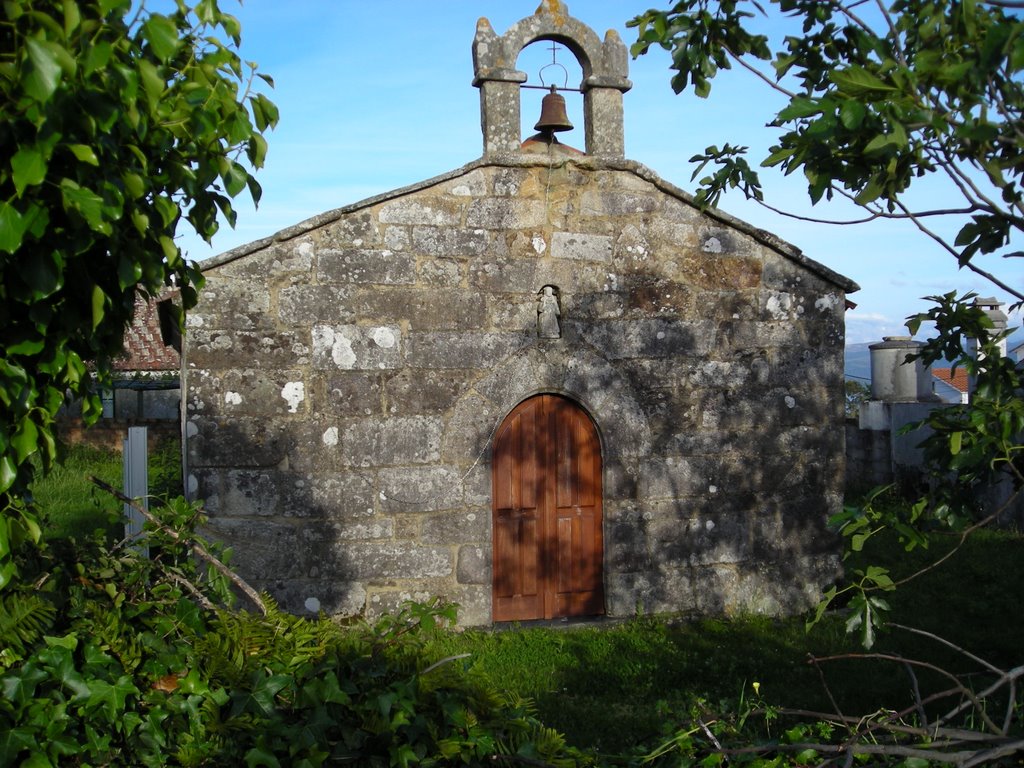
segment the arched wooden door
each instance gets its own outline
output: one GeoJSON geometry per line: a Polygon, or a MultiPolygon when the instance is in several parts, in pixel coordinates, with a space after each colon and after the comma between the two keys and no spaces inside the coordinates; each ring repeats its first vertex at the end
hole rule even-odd
{"type": "Polygon", "coordinates": [[[507,416],[496,433],[493,445],[493,617],[495,621],[522,620],[604,614],[601,452],[597,429],[588,415],[574,402],[558,395],[542,394],[524,401],[507,416]]]}

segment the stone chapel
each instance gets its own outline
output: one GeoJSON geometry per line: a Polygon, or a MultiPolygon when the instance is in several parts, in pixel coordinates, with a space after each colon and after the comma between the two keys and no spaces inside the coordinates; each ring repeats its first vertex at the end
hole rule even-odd
{"type": "Polygon", "coordinates": [[[239,573],[293,611],[372,615],[436,595],[458,603],[462,625],[590,615],[784,613],[805,609],[838,573],[837,543],[825,521],[841,508],[844,471],[843,368],[845,296],[858,286],[775,237],[716,210],[700,211],[689,194],[624,156],[623,94],[629,90],[627,48],[613,31],[602,40],[557,0],[545,0],[537,12],[499,35],[481,18],[473,44],[474,84],[480,91],[484,154],[450,173],[331,211],[204,263],[207,285],[190,317],[183,351],[189,489],[206,503],[210,534],[233,544],[239,573]],[[585,152],[570,150],[546,130],[524,143],[520,133],[520,51],[532,42],[562,43],[577,58],[583,73],[585,152]]]}

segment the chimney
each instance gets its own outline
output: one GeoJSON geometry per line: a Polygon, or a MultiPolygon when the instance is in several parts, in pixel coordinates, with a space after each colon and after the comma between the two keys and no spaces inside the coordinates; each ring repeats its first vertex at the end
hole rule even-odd
{"type": "MultiPolygon", "coordinates": [[[[1003,333],[1008,327],[1008,316],[1000,309],[1005,305],[994,297],[985,298],[977,297],[974,302],[974,306],[983,311],[992,323],[992,327],[989,333],[993,337],[1003,333]]],[[[969,352],[976,360],[979,353],[977,341],[972,339],[969,352]]],[[[1007,352],[1006,347],[1006,339],[1001,339],[998,344],[1000,355],[1005,357],[1007,352]]]]}
{"type": "Polygon", "coordinates": [[[886,336],[881,343],[870,345],[871,381],[871,399],[890,403],[897,402],[920,402],[929,401],[934,398],[922,361],[918,359],[908,363],[907,356],[918,353],[924,342],[914,341],[908,336],[886,336]]]}
{"type": "MultiPolygon", "coordinates": [[[[1002,310],[1003,303],[993,297],[983,298],[978,296],[974,302],[974,306],[984,312],[991,322],[993,327],[988,332],[991,337],[996,337],[1007,331],[1009,318],[1002,310]]],[[[968,352],[972,358],[978,361],[984,359],[977,340],[973,338],[969,340],[968,352]]],[[[1007,353],[1006,338],[1001,338],[996,345],[1000,356],[1005,357],[1007,353]]],[[[968,397],[972,395],[976,388],[976,375],[969,376],[968,397]]]]}

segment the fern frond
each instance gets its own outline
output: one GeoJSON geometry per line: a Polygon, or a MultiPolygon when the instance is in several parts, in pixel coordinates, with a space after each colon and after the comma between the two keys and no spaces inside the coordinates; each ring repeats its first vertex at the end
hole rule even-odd
{"type": "Polygon", "coordinates": [[[0,654],[0,669],[4,668],[24,657],[30,647],[41,639],[46,632],[52,627],[57,613],[56,608],[52,603],[36,595],[15,592],[8,594],[0,595],[0,648],[4,649],[0,654]]]}
{"type": "Polygon", "coordinates": [[[340,643],[342,635],[338,627],[327,619],[306,619],[283,612],[270,598],[266,598],[267,615],[230,611],[219,611],[212,624],[212,630],[197,643],[207,664],[207,669],[212,676],[236,684],[248,678],[251,672],[271,664],[282,671],[293,672],[303,666],[320,661],[340,643]]]}

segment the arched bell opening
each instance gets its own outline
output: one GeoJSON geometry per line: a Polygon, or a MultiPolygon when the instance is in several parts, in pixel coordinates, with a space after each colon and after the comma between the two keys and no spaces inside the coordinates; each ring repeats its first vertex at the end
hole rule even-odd
{"type": "Polygon", "coordinates": [[[624,157],[622,94],[631,88],[625,45],[614,30],[609,30],[602,41],[591,28],[569,15],[567,7],[559,0],[544,0],[534,15],[516,23],[500,38],[485,18],[479,20],[473,46],[475,79],[473,84],[481,90],[481,121],[483,132],[485,158],[519,153],[521,146],[522,85],[527,82],[528,74],[514,67],[521,66],[520,53],[536,42],[553,41],[561,44],[572,53],[582,72],[584,142],[586,154],[597,157],[620,159],[624,157]]]}
{"type": "Polygon", "coordinates": [[[550,87],[555,86],[555,97],[563,99],[564,117],[572,127],[564,131],[557,131],[554,138],[560,143],[582,150],[585,142],[585,125],[583,87],[584,77],[583,68],[575,53],[562,42],[552,37],[539,40],[528,45],[522,50],[516,63],[516,69],[526,74],[527,78],[520,88],[521,111],[520,122],[520,141],[524,142],[542,132],[538,125],[542,117],[552,114],[544,108],[552,101],[550,87]]]}

